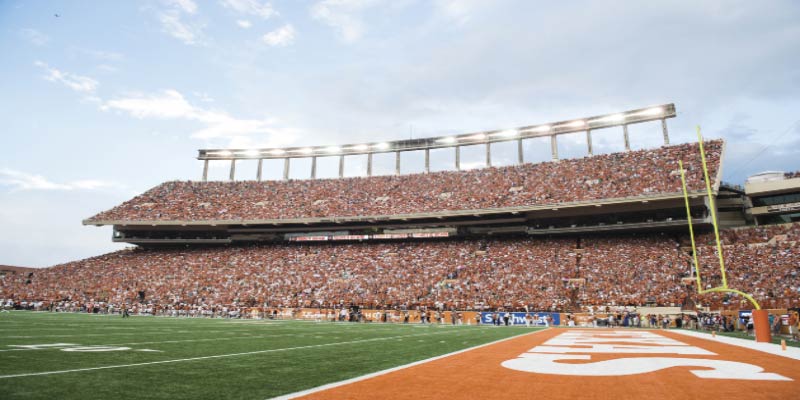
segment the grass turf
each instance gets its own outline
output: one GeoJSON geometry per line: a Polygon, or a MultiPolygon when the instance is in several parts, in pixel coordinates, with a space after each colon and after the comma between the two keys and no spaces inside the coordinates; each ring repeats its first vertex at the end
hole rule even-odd
{"type": "Polygon", "coordinates": [[[116,316],[58,313],[11,312],[0,314],[0,399],[99,399],[122,398],[173,399],[264,399],[354,377],[532,331],[521,327],[495,327],[342,323],[287,321],[265,321],[144,317],[121,318],[116,316]],[[88,347],[74,351],[63,351],[78,346],[128,347],[127,350],[103,351],[88,347]],[[52,344],[61,343],[60,347],[32,349],[20,346],[52,344]]]}

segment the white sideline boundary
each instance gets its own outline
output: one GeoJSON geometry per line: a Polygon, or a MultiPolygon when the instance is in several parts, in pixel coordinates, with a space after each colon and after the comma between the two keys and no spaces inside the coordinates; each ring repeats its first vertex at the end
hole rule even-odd
{"type": "Polygon", "coordinates": [[[537,330],[533,332],[524,333],[517,335],[464,349],[449,353],[414,362],[349,379],[331,383],[309,389],[271,398],[268,400],[287,400],[346,385],[362,381],[404,369],[430,362],[495,344],[529,335],[533,335],[539,333],[552,329],[553,328],[546,328],[541,330],[537,330]]]}
{"type": "Polygon", "coordinates": [[[434,332],[377,338],[365,339],[352,341],[327,343],[312,345],[285,348],[271,349],[247,352],[195,357],[188,358],[156,361],[96,367],[82,368],[66,370],[47,371],[28,373],[5,375],[0,375],[0,379],[4,379],[34,376],[40,376],[90,371],[152,365],[173,363],[232,357],[297,350],[325,347],[341,345],[371,342],[413,337],[427,336],[447,333],[443,331],[441,332],[434,332]]]}
{"type": "Polygon", "coordinates": [[[669,330],[669,332],[673,332],[688,336],[722,343],[745,348],[796,360],[800,360],[800,348],[788,346],[786,350],[782,350],[780,345],[771,343],[756,342],[750,340],[719,335],[715,337],[710,334],[684,330],[669,330]]]}

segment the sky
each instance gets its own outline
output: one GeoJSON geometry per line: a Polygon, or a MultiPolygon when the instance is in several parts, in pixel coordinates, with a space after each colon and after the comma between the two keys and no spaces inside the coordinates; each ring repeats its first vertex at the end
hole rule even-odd
{"type": "MultiPolygon", "coordinates": [[[[678,117],[668,121],[672,144],[696,140],[695,127],[700,125],[705,137],[726,139],[723,180],[741,185],[749,175],[767,170],[800,171],[800,1],[632,1],[322,0],[282,0],[22,1],[0,0],[0,147],[0,264],[42,267],[97,255],[125,246],[111,243],[111,227],[81,226],[81,220],[112,207],[167,180],[200,180],[203,165],[196,158],[198,149],[330,145],[416,138],[515,127],[616,112],[665,103],[676,103],[678,117]]],[[[662,141],[659,122],[630,126],[632,148],[658,147],[662,141]]],[[[623,150],[621,128],[593,133],[595,154],[623,150]]],[[[564,158],[586,156],[584,134],[560,136],[559,153],[564,158]]],[[[526,162],[548,161],[549,142],[532,140],[525,143],[526,162]]],[[[493,164],[514,164],[514,143],[493,146],[493,164]]],[[[453,151],[432,151],[433,170],[453,169],[453,151]]],[[[483,161],[483,148],[464,148],[461,166],[480,167],[483,161]]],[[[421,153],[403,153],[403,174],[423,171],[421,153]]],[[[366,174],[364,157],[347,157],[345,173],[350,176],[366,174]]],[[[328,157],[319,161],[318,177],[336,176],[338,160],[328,157]]],[[[375,157],[375,173],[392,173],[394,159],[391,155],[375,157]]],[[[255,179],[255,161],[237,163],[237,179],[255,179]]],[[[264,178],[279,179],[283,165],[278,161],[264,163],[264,178]]],[[[291,177],[306,178],[310,170],[310,161],[292,162],[291,177]]],[[[210,179],[227,179],[227,163],[211,163],[210,179]]]]}

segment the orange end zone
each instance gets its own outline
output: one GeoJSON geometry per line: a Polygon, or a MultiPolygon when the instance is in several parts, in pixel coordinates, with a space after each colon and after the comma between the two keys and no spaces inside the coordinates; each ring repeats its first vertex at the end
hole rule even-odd
{"type": "Polygon", "coordinates": [[[800,361],[744,348],[665,331],[645,330],[575,329],[550,329],[364,380],[306,395],[301,399],[439,399],[443,398],[496,399],[527,399],[541,397],[552,399],[598,398],[631,399],[672,399],[727,398],[768,399],[792,398],[800,388],[800,361]]]}

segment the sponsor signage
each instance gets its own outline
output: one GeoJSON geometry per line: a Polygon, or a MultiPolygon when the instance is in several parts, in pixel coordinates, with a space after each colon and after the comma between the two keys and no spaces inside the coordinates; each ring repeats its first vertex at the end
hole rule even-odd
{"type": "Polygon", "coordinates": [[[369,235],[339,235],[335,236],[331,236],[330,239],[335,241],[342,240],[365,240],[369,239],[369,235]]]}
{"type": "MultiPolygon", "coordinates": [[[[539,326],[547,326],[548,324],[545,317],[550,316],[550,320],[549,325],[560,325],[560,313],[540,312],[532,312],[528,313],[522,312],[511,312],[509,324],[518,325],[526,325],[526,315],[530,314],[532,318],[532,325],[539,326]]],[[[481,323],[489,325],[493,323],[493,318],[494,312],[481,312],[481,323]]],[[[504,324],[504,320],[505,312],[498,312],[496,313],[502,324],[504,324]]]]}
{"type": "Polygon", "coordinates": [[[322,241],[354,241],[371,240],[396,239],[419,238],[431,238],[450,237],[450,232],[419,232],[417,233],[396,233],[384,234],[362,235],[319,235],[297,236],[285,237],[289,241],[305,242],[322,241]]]}
{"type": "Polygon", "coordinates": [[[409,237],[409,234],[403,233],[401,234],[377,234],[371,235],[372,240],[373,239],[404,239],[409,237]]]}
{"type": "Polygon", "coordinates": [[[297,241],[301,242],[310,241],[327,241],[329,237],[327,236],[296,236],[298,237],[293,237],[288,240],[293,241],[297,241]]]}
{"type": "Polygon", "coordinates": [[[450,233],[446,232],[422,232],[420,233],[412,233],[411,236],[413,238],[427,238],[444,237],[448,237],[450,233]]]}
{"type": "Polygon", "coordinates": [[[750,319],[752,312],[749,310],[740,310],[739,313],[739,319],[741,324],[743,325],[747,324],[750,319]]]}

